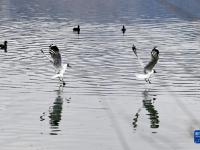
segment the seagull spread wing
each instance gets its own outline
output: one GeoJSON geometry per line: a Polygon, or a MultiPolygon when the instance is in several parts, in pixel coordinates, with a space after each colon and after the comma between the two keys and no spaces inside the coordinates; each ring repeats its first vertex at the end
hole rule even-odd
{"type": "Polygon", "coordinates": [[[158,60],[159,59],[152,59],[144,68],[144,73],[147,73],[152,71],[158,60]]]}
{"type": "Polygon", "coordinates": [[[137,53],[137,47],[136,49],[135,45],[133,45],[132,48],[133,51],[136,56],[139,63],[142,68],[144,68],[144,64],[140,58],[137,53]]]}

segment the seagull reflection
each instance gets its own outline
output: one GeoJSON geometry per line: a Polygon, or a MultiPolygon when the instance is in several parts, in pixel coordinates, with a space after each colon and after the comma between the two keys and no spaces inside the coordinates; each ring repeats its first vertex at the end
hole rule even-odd
{"type": "Polygon", "coordinates": [[[138,109],[137,113],[136,113],[134,118],[133,119],[133,123],[132,123],[135,130],[136,130],[136,129],[138,125],[137,126],[138,119],[140,114],[139,114],[141,110],[141,109],[142,108],[138,109]]]}
{"type": "Polygon", "coordinates": [[[59,128],[59,124],[61,120],[62,115],[60,114],[62,114],[63,102],[62,92],[64,92],[60,89],[55,92],[57,92],[57,96],[53,104],[54,105],[50,107],[49,110],[49,123],[52,130],[53,131],[49,134],[56,135],[57,135],[57,132],[60,131],[59,128]]]}
{"type": "Polygon", "coordinates": [[[156,99],[155,97],[151,98],[149,94],[149,92],[150,91],[146,90],[142,93],[144,98],[143,100],[143,104],[142,108],[139,108],[133,119],[133,128],[136,130],[138,126],[138,121],[140,114],[140,113],[143,109],[144,107],[145,109],[148,113],[145,115],[148,115],[150,120],[150,128],[159,128],[159,114],[157,110],[155,109],[154,104],[154,103],[156,99]]]}

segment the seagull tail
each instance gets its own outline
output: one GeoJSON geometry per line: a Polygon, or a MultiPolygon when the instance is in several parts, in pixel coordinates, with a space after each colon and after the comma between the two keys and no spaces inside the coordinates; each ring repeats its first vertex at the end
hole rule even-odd
{"type": "Polygon", "coordinates": [[[67,68],[67,64],[65,64],[61,67],[63,68],[59,71],[59,73],[53,76],[52,75],[52,79],[59,78],[63,78],[65,72],[67,68]]]}

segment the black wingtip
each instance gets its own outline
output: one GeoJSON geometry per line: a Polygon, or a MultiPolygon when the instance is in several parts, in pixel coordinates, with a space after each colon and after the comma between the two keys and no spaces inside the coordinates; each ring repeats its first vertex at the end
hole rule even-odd
{"type": "Polygon", "coordinates": [[[70,64],[68,62],[67,67],[72,68],[70,64]]]}
{"type": "Polygon", "coordinates": [[[152,50],[158,50],[157,47],[158,46],[154,46],[152,50]]]}
{"type": "Polygon", "coordinates": [[[157,46],[154,46],[152,50],[152,51],[156,51],[157,53],[158,55],[159,53],[159,49],[158,51],[157,46]]]}
{"type": "Polygon", "coordinates": [[[44,53],[43,49],[39,50],[42,52],[40,53],[44,53]]]}
{"type": "Polygon", "coordinates": [[[133,43],[132,50],[135,51],[136,51],[136,47],[133,43]]]}
{"type": "Polygon", "coordinates": [[[137,53],[137,49],[135,45],[133,43],[132,49],[133,51],[136,56],[137,57],[138,57],[137,53]]]}

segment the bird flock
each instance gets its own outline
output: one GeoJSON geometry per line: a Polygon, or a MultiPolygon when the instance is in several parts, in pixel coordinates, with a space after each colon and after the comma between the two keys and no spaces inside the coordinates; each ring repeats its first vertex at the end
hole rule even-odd
{"type": "MultiPolygon", "coordinates": [[[[49,51],[50,57],[41,49],[41,53],[47,58],[54,67],[55,69],[56,75],[52,76],[52,78],[58,78],[60,82],[60,85],[65,86],[65,83],[63,79],[66,69],[72,67],[67,63],[68,64],[63,64],[59,48],[55,45],[51,44],[49,47],[49,51]]],[[[148,64],[144,65],[139,56],[137,52],[138,51],[135,45],[134,46],[133,44],[132,49],[139,63],[143,69],[143,74],[135,74],[135,76],[139,79],[144,79],[147,83],[151,84],[150,78],[154,72],[155,74],[156,72],[154,68],[157,63],[159,59],[159,49],[158,51],[157,47],[154,47],[151,52],[151,59],[148,64]]],[[[4,52],[7,52],[7,41],[3,41],[5,42],[2,44],[0,44],[0,49],[4,50],[4,52]]],[[[73,32],[80,34],[80,27],[78,24],[78,26],[73,28],[73,32]]],[[[124,25],[123,25],[121,30],[124,36],[126,29],[124,25]]]]}

